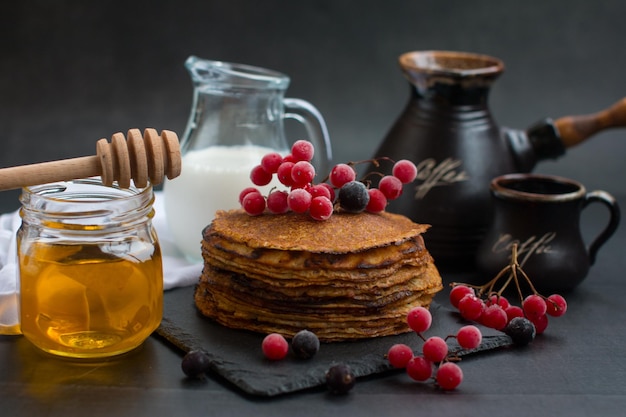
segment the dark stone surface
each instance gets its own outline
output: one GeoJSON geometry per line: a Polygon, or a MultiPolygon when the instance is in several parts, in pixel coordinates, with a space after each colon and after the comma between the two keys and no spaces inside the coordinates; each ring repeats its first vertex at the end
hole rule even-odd
{"type": "MultiPolygon", "coordinates": [[[[394,371],[385,358],[386,351],[394,344],[404,343],[412,347],[416,353],[421,352],[422,341],[416,334],[412,333],[389,337],[366,339],[360,341],[323,344],[316,356],[308,360],[297,359],[291,352],[283,361],[270,361],[264,357],[261,350],[262,334],[226,328],[202,316],[193,305],[193,286],[167,292],[165,296],[164,319],[157,333],[183,351],[205,349],[212,359],[212,370],[236,387],[249,394],[261,396],[273,396],[311,388],[325,384],[325,372],[333,363],[348,363],[357,378],[394,371]]],[[[435,336],[444,337],[454,334],[464,324],[454,312],[434,302],[431,308],[433,319],[432,327],[424,333],[425,337],[435,336]]],[[[460,357],[471,354],[511,345],[511,338],[496,331],[481,327],[484,336],[482,345],[474,350],[461,350],[454,338],[448,339],[449,349],[460,357]]]]}

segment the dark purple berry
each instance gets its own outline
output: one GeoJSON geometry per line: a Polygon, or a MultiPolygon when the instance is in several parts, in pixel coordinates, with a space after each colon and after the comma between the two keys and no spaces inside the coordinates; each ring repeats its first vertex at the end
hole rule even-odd
{"type": "Polygon", "coordinates": [[[306,330],[302,330],[295,335],[292,340],[291,346],[292,350],[296,357],[303,359],[308,359],[314,356],[318,352],[320,347],[320,343],[318,338],[313,332],[306,330]]]}
{"type": "Polygon", "coordinates": [[[350,391],[355,386],[355,378],[349,365],[343,364],[337,364],[328,369],[326,373],[326,383],[331,393],[336,394],[344,394],[350,391]]]}
{"type": "Polygon", "coordinates": [[[533,341],[536,335],[536,330],[535,326],[531,321],[526,318],[522,317],[514,317],[507,325],[504,329],[504,333],[508,335],[513,341],[513,343],[519,346],[523,346],[528,344],[533,341]]]}
{"type": "Polygon", "coordinates": [[[370,199],[368,191],[365,185],[358,181],[350,181],[342,186],[339,190],[338,197],[338,201],[342,209],[348,212],[357,213],[364,211],[370,199]]]}
{"type": "Polygon", "coordinates": [[[185,355],[182,361],[181,366],[182,370],[186,376],[192,378],[201,379],[205,377],[205,374],[209,371],[210,367],[210,358],[206,351],[199,350],[192,350],[185,355]]]}

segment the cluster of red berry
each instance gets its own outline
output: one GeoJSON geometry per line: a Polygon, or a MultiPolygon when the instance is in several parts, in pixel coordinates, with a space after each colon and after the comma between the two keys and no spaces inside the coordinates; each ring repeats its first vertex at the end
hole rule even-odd
{"type": "Polygon", "coordinates": [[[462,317],[467,320],[479,322],[485,326],[499,330],[503,330],[514,317],[525,317],[534,324],[537,334],[542,334],[548,326],[548,316],[559,317],[567,311],[567,304],[564,298],[558,294],[545,297],[537,293],[529,295],[521,300],[521,306],[511,304],[505,297],[498,293],[487,293],[486,299],[483,292],[465,284],[454,284],[450,294],[450,301],[453,306],[458,309],[462,317]]]}
{"type": "Polygon", "coordinates": [[[479,286],[461,283],[452,283],[452,288],[450,292],[450,301],[453,307],[457,308],[462,317],[468,320],[478,322],[485,326],[499,330],[504,330],[509,323],[516,317],[526,317],[534,326],[537,334],[542,334],[548,326],[548,316],[557,317],[564,315],[567,309],[567,303],[563,296],[556,294],[545,297],[537,291],[530,280],[517,261],[517,246],[513,244],[511,262],[498,273],[491,281],[479,286]],[[520,306],[512,304],[502,294],[511,282],[515,283],[520,301],[520,306]],[[519,281],[520,275],[530,287],[532,293],[524,298],[519,281]],[[504,277],[509,273],[504,284],[496,292],[495,285],[500,279],[504,277]]]}
{"type": "Polygon", "coordinates": [[[478,347],[482,340],[482,334],[476,326],[468,325],[461,327],[455,335],[451,335],[444,338],[433,336],[427,339],[421,334],[429,329],[432,323],[432,316],[429,310],[423,307],[416,307],[409,311],[407,318],[408,326],[424,341],[421,355],[414,355],[412,348],[405,344],[396,344],[390,347],[387,353],[388,360],[393,367],[405,369],[410,378],[423,382],[433,379],[439,387],[445,390],[455,389],[463,380],[463,374],[461,368],[453,360],[457,360],[456,356],[450,354],[446,340],[451,337],[456,338],[458,345],[465,349],[473,349],[478,347]]]}
{"type": "Polygon", "coordinates": [[[255,186],[264,186],[269,184],[275,175],[280,183],[289,189],[285,190],[272,189],[266,197],[255,187],[248,187],[240,192],[239,201],[244,210],[251,215],[259,215],[267,211],[273,214],[280,214],[292,211],[298,213],[308,213],[314,220],[326,220],[331,217],[337,205],[349,213],[365,211],[376,213],[384,211],[388,201],[398,198],[402,193],[403,184],[410,183],[416,178],[417,168],[411,161],[401,160],[394,163],[391,175],[386,175],[381,178],[377,188],[368,188],[364,183],[357,181],[354,163],[338,164],[333,167],[327,179],[317,184],[313,182],[316,175],[315,168],[311,163],[314,153],[314,147],[309,141],[299,140],[294,143],[289,154],[283,157],[278,153],[272,152],[264,155],[260,163],[251,170],[250,179],[255,186]]]}

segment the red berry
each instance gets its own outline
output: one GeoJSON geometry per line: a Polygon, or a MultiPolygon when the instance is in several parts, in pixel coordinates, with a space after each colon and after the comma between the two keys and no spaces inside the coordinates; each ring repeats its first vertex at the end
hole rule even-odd
{"type": "Polygon", "coordinates": [[[488,299],[486,302],[487,306],[494,305],[498,305],[504,309],[506,309],[510,304],[507,299],[503,296],[496,294],[492,294],[488,299]]]}
{"type": "Polygon", "coordinates": [[[443,338],[437,336],[433,336],[426,340],[423,345],[422,349],[424,358],[430,361],[435,363],[443,361],[446,357],[448,353],[448,348],[447,344],[443,338]]]}
{"type": "Polygon", "coordinates": [[[439,387],[445,390],[451,390],[456,388],[462,382],[463,378],[463,374],[461,368],[456,364],[451,362],[447,362],[442,364],[437,371],[436,378],[437,383],[439,387]]]}
{"type": "Polygon", "coordinates": [[[384,211],[387,205],[387,199],[383,193],[379,189],[373,188],[367,190],[370,197],[369,201],[365,209],[367,211],[371,213],[378,213],[384,211]]]}
{"type": "Polygon", "coordinates": [[[312,199],[310,203],[309,211],[309,215],[315,220],[319,220],[321,221],[326,220],[332,216],[333,212],[333,204],[327,197],[323,196],[319,196],[312,199]]]}
{"type": "Polygon", "coordinates": [[[416,356],[409,361],[406,366],[406,371],[410,378],[417,381],[425,381],[432,377],[433,366],[431,362],[424,358],[420,356],[416,356]]]}
{"type": "Polygon", "coordinates": [[[555,317],[559,317],[563,315],[567,310],[567,303],[565,299],[561,295],[557,294],[552,294],[554,295],[549,296],[546,302],[547,309],[546,313],[551,316],[555,317]]]}
{"type": "Polygon", "coordinates": [[[266,206],[266,202],[264,197],[259,193],[255,193],[253,192],[248,194],[243,198],[242,203],[243,208],[249,215],[256,216],[262,214],[266,206]]]}
{"type": "Polygon", "coordinates": [[[323,183],[321,184],[312,185],[312,186],[308,188],[309,193],[311,194],[313,198],[320,196],[323,196],[327,198],[332,201],[331,198],[331,192],[332,188],[325,186],[328,185],[323,183]]]}
{"type": "Polygon", "coordinates": [[[522,303],[522,307],[527,318],[531,319],[545,315],[547,311],[547,307],[546,303],[542,297],[534,294],[527,296],[522,303]]]}
{"type": "Polygon", "coordinates": [[[414,163],[408,160],[398,160],[394,165],[392,169],[392,175],[399,179],[404,185],[413,181],[414,181],[417,175],[417,169],[414,163]]]}
{"type": "Polygon", "coordinates": [[[267,335],[262,342],[262,349],[263,353],[268,359],[273,360],[280,360],[286,357],[289,349],[289,345],[285,338],[281,335],[277,333],[272,333],[267,335]]]}
{"type": "Polygon", "coordinates": [[[507,325],[508,321],[507,315],[505,311],[500,305],[494,304],[486,307],[483,311],[480,318],[482,324],[486,326],[497,330],[501,330],[507,325]]]}
{"type": "Polygon", "coordinates": [[[267,198],[267,207],[270,212],[274,214],[281,214],[287,212],[289,208],[288,205],[288,193],[285,191],[272,191],[267,198]]]}
{"type": "Polygon", "coordinates": [[[250,174],[250,178],[253,183],[258,186],[262,186],[266,185],[270,183],[272,179],[272,174],[266,171],[261,165],[257,165],[251,170],[250,174]]]}
{"type": "Polygon", "coordinates": [[[472,294],[467,294],[459,301],[458,306],[459,311],[462,317],[466,319],[466,320],[475,321],[479,319],[482,313],[484,304],[481,299],[472,294]]]}
{"type": "Polygon", "coordinates": [[[279,180],[283,185],[290,186],[294,184],[291,173],[292,169],[295,164],[294,163],[283,160],[283,163],[278,167],[277,172],[277,176],[279,180]]]}
{"type": "Polygon", "coordinates": [[[320,186],[322,186],[326,188],[328,190],[329,194],[329,198],[333,203],[335,200],[335,190],[332,185],[331,185],[327,183],[321,183],[317,185],[320,186]]]}
{"type": "Polygon", "coordinates": [[[411,348],[405,344],[395,344],[388,350],[387,357],[390,364],[395,368],[405,368],[410,360],[413,358],[413,352],[411,348]]]}
{"type": "Polygon", "coordinates": [[[294,164],[291,171],[291,175],[294,185],[305,185],[310,184],[315,176],[315,170],[313,166],[310,162],[304,161],[299,161],[294,164]]]}
{"type": "Polygon", "coordinates": [[[429,329],[432,323],[432,316],[429,310],[424,307],[419,306],[411,309],[407,314],[407,323],[412,330],[418,333],[422,333],[429,329]]]}
{"type": "Polygon", "coordinates": [[[311,194],[304,189],[300,188],[296,189],[292,189],[288,196],[288,205],[291,210],[297,213],[302,213],[306,212],[309,208],[312,200],[311,194]]]}
{"type": "Polygon", "coordinates": [[[356,173],[354,169],[350,165],[344,164],[336,164],[332,169],[329,175],[329,179],[332,185],[337,188],[341,188],[343,185],[356,179],[356,173]]]}
{"type": "Polygon", "coordinates": [[[388,200],[394,200],[398,198],[402,193],[402,182],[394,176],[388,175],[382,178],[379,183],[378,187],[388,200]]]}
{"type": "Polygon", "coordinates": [[[314,155],[314,147],[311,142],[304,140],[298,140],[292,145],[291,152],[292,156],[294,157],[296,161],[311,161],[314,155]]]}
{"type": "Polygon", "coordinates": [[[475,292],[473,288],[463,285],[455,285],[451,290],[449,295],[450,301],[453,307],[458,308],[459,302],[464,296],[468,294],[475,295],[475,292]]]}
{"type": "Polygon", "coordinates": [[[467,325],[462,327],[458,330],[456,335],[457,341],[462,348],[468,349],[472,349],[477,348],[480,344],[482,340],[482,333],[476,326],[472,325],[467,325]]]}
{"type": "Polygon", "coordinates": [[[278,153],[272,152],[263,156],[261,160],[261,165],[266,172],[273,174],[277,172],[278,168],[283,161],[283,157],[278,153]]]}
{"type": "Polygon", "coordinates": [[[507,315],[507,320],[510,322],[513,318],[518,317],[524,317],[524,313],[522,308],[518,306],[512,305],[511,305],[505,309],[505,311],[507,315]]]}
{"type": "Polygon", "coordinates": [[[543,315],[532,318],[528,318],[534,325],[536,330],[536,334],[540,334],[544,333],[547,328],[549,323],[547,315],[543,315]]]}
{"type": "Polygon", "coordinates": [[[239,203],[242,204],[243,204],[243,199],[247,194],[252,193],[259,193],[260,195],[260,191],[257,188],[253,187],[247,187],[242,190],[239,195],[239,203]]]}

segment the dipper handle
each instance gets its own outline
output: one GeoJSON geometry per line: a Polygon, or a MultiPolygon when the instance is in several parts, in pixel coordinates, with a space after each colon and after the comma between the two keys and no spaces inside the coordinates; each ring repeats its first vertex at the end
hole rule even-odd
{"type": "Polygon", "coordinates": [[[181,173],[181,155],[177,134],[171,131],[163,130],[160,135],[152,127],[144,130],[143,138],[139,129],[130,129],[126,138],[119,132],[112,135],[111,142],[101,138],[96,145],[96,155],[6,168],[0,169],[0,190],[7,190],[27,186],[97,176],[101,176],[103,184],[111,186],[115,180],[121,188],[128,188],[132,179],[137,187],[146,187],[149,181],[153,184],[160,184],[166,176],[172,180],[181,173]]]}
{"type": "Polygon", "coordinates": [[[622,127],[626,126],[626,98],[624,98],[608,108],[593,114],[563,117],[558,119],[554,122],[563,143],[566,148],[576,145],[603,129],[614,127],[622,127]]]}

